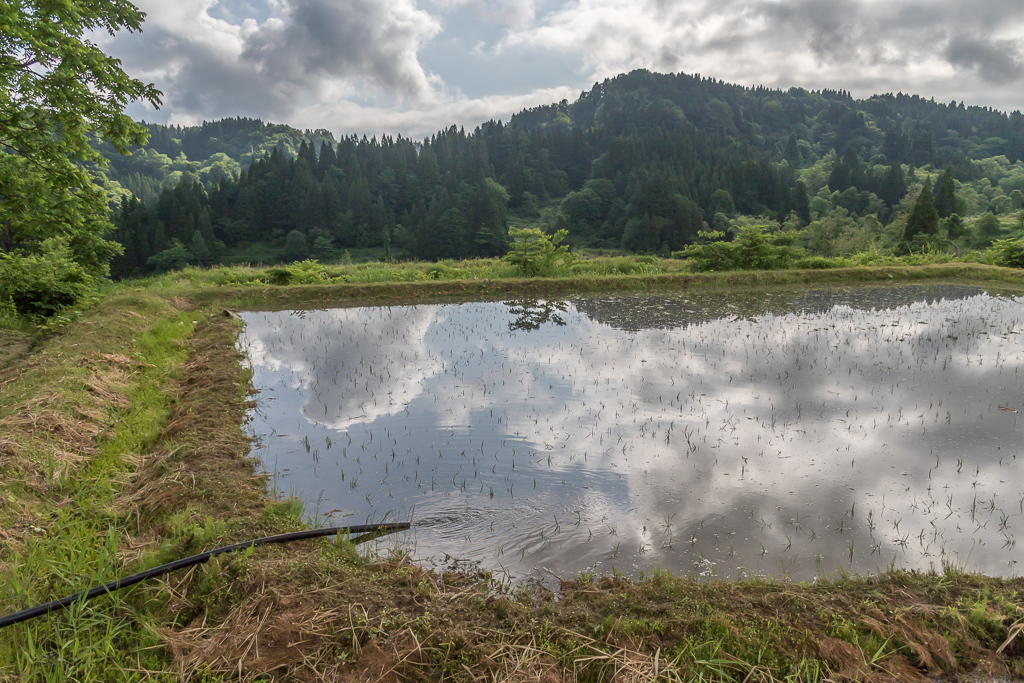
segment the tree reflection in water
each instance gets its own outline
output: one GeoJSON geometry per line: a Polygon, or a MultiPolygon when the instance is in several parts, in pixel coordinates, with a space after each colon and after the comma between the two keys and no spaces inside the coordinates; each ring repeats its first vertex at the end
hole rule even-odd
{"type": "Polygon", "coordinates": [[[1024,501],[1023,407],[1024,301],[1019,289],[931,283],[891,286],[679,291],[577,295],[556,302],[535,299],[241,314],[247,325],[238,345],[247,352],[260,398],[249,431],[261,444],[254,454],[274,476],[277,495],[292,494],[329,517],[374,521],[393,515],[416,522],[401,548],[419,561],[432,562],[447,555],[520,580],[545,572],[649,573],[657,569],[703,576],[767,576],[804,580],[833,574],[950,567],[1018,577],[1024,556],[1016,544],[1024,501]]]}
{"type": "Polygon", "coordinates": [[[516,318],[508,323],[509,331],[530,331],[537,330],[546,323],[551,322],[558,326],[565,326],[566,322],[559,312],[563,313],[567,311],[568,303],[564,301],[522,299],[503,302],[509,309],[509,313],[516,318]]]}

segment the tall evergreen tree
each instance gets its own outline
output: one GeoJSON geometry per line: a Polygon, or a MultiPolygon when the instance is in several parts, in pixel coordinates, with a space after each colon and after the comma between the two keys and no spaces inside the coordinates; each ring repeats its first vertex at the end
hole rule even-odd
{"type": "Polygon", "coordinates": [[[811,217],[808,197],[806,187],[802,181],[798,181],[794,186],[792,192],[792,203],[793,209],[804,224],[810,223],[811,217]]]}
{"type": "Polygon", "coordinates": [[[284,249],[281,256],[284,261],[298,261],[306,258],[308,251],[307,240],[305,235],[297,230],[293,230],[287,234],[285,242],[284,249]]]}
{"type": "Polygon", "coordinates": [[[212,253],[201,231],[197,229],[192,236],[188,248],[189,257],[191,262],[203,266],[208,266],[212,263],[213,257],[212,253]]]}
{"type": "Polygon", "coordinates": [[[800,152],[796,135],[795,133],[790,135],[785,148],[784,154],[784,158],[789,162],[791,166],[796,167],[800,161],[800,152]]]}
{"type": "Polygon", "coordinates": [[[914,237],[918,235],[930,236],[937,234],[939,217],[935,209],[930,185],[926,183],[922,189],[907,220],[903,236],[903,241],[908,243],[913,241],[914,237]]]}
{"type": "Polygon", "coordinates": [[[934,193],[934,200],[935,208],[940,218],[949,218],[956,210],[956,206],[955,183],[953,175],[953,169],[949,165],[937,183],[934,193]]]}
{"type": "Polygon", "coordinates": [[[895,206],[903,199],[907,192],[907,187],[905,178],[900,164],[895,163],[891,165],[879,184],[878,190],[876,193],[890,208],[895,206]]]}

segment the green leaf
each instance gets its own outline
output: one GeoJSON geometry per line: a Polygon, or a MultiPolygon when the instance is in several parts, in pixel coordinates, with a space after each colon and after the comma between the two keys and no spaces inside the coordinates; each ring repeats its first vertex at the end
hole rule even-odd
{"type": "Polygon", "coordinates": [[[82,282],[107,275],[110,259],[120,252],[120,246],[105,239],[112,229],[104,195],[85,166],[102,167],[105,159],[90,145],[95,139],[106,140],[122,153],[148,139],[147,129],[122,113],[128,103],[139,100],[158,106],[159,91],[125,74],[118,60],[106,55],[86,37],[93,31],[139,30],[145,15],[126,0],[107,0],[101,3],[83,0],[0,0],[0,255],[6,256],[6,269],[42,268],[41,273],[27,275],[38,285],[49,280],[57,288],[51,292],[38,292],[38,299],[26,309],[34,313],[54,312],[80,296],[68,293],[66,279],[77,268],[88,277],[82,282]],[[48,245],[60,244],[59,256],[47,254],[48,245]],[[64,275],[53,277],[54,268],[63,269],[64,275]]]}

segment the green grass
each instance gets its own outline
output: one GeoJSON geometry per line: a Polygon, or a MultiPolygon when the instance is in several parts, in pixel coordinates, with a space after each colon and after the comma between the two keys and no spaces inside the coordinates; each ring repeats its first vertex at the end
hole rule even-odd
{"type": "MultiPolygon", "coordinates": [[[[251,265],[258,267],[268,267],[280,263],[285,250],[283,246],[276,246],[266,243],[248,243],[225,250],[217,260],[219,266],[233,267],[246,267],[251,265]]],[[[328,263],[360,263],[380,261],[385,260],[385,253],[382,247],[373,248],[331,249],[326,256],[322,256],[319,260],[328,263]]]]}
{"type": "MultiPolygon", "coordinates": [[[[314,284],[347,284],[453,282],[520,279],[521,275],[516,268],[500,259],[443,260],[434,262],[405,261],[389,262],[377,261],[333,263],[322,263],[312,260],[275,266],[215,266],[208,268],[189,267],[183,270],[119,283],[118,288],[130,287],[153,288],[257,287],[314,284]]],[[[686,261],[650,255],[586,255],[554,274],[553,278],[574,280],[630,276],[685,275],[691,273],[686,261]]],[[[794,271],[965,264],[991,264],[997,255],[991,251],[968,251],[958,256],[947,253],[921,253],[896,256],[877,250],[844,257],[806,257],[794,271]]]]}
{"type": "MultiPolygon", "coordinates": [[[[193,331],[193,313],[165,314],[149,330],[135,338],[137,364],[132,383],[124,395],[128,405],[99,416],[106,430],[98,440],[98,451],[80,468],[69,467],[59,470],[45,444],[26,440],[30,447],[19,453],[24,465],[45,474],[42,485],[30,486],[7,479],[5,494],[24,503],[36,519],[19,547],[6,546],[0,555],[4,563],[0,576],[0,603],[5,611],[21,609],[87,589],[129,572],[133,564],[124,560],[124,545],[132,533],[133,511],[114,507],[120,481],[136,467],[135,457],[148,451],[167,422],[169,391],[185,357],[183,343],[193,331]]],[[[55,681],[135,680],[129,671],[143,661],[161,660],[161,655],[151,647],[159,642],[154,632],[138,619],[132,589],[74,606],[66,612],[8,627],[0,639],[0,672],[19,672],[24,680],[55,681]]],[[[90,406],[90,397],[81,384],[90,379],[86,368],[61,364],[60,357],[78,345],[89,343],[79,330],[68,335],[63,349],[55,349],[54,363],[39,367],[22,394],[5,395],[0,405],[0,415],[10,414],[27,395],[52,390],[57,383],[67,391],[55,399],[54,414],[67,410],[67,404],[90,406]]],[[[108,331],[118,326],[111,321],[108,331]]]]}

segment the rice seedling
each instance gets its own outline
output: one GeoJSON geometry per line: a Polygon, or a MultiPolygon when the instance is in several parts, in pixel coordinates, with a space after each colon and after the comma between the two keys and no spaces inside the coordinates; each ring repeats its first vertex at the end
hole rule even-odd
{"type": "Polygon", "coordinates": [[[517,324],[523,303],[480,302],[351,308],[290,313],[246,313],[243,339],[261,396],[262,457],[286,464],[297,489],[326,490],[324,503],[369,514],[378,505],[419,505],[424,515],[416,551],[423,558],[452,551],[491,566],[501,545],[528,543],[533,528],[544,542],[504,568],[521,578],[543,566],[559,572],[608,569],[597,556],[631,555],[635,573],[660,566],[682,572],[698,556],[757,573],[771,573],[784,553],[795,577],[810,578],[826,570],[879,571],[877,556],[895,557],[899,567],[926,568],[938,557],[966,557],[975,534],[1000,552],[972,555],[973,569],[999,574],[1014,557],[1011,516],[1024,513],[1024,500],[1010,483],[1023,472],[1002,446],[1014,442],[1021,389],[1017,368],[1024,357],[1024,304],[1019,297],[961,284],[903,286],[580,296],[557,302],[559,323],[517,324]],[[816,557],[846,559],[845,564],[810,568],[816,557]],[[647,529],[658,525],[667,537],[650,544],[647,529]],[[878,528],[892,528],[891,538],[875,538],[878,528]],[[345,471],[351,463],[370,486],[345,471]],[[331,472],[321,467],[326,459],[338,459],[331,472]],[[571,526],[560,524],[566,513],[576,517],[571,526]],[[340,455],[330,447],[345,435],[340,455]]]}

